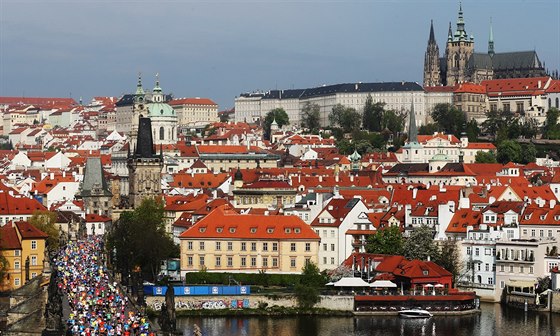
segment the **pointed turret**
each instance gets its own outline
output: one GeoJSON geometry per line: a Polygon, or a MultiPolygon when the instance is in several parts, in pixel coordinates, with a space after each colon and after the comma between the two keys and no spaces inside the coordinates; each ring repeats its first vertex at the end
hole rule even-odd
{"type": "Polygon", "coordinates": [[[453,40],[452,25],[450,20],[449,24],[448,35],[448,41],[451,42],[453,40]]]}
{"type": "Polygon", "coordinates": [[[493,57],[495,53],[494,48],[493,29],[492,26],[492,18],[490,18],[490,29],[489,33],[488,50],[488,54],[492,57],[493,57]]]}
{"type": "Polygon", "coordinates": [[[436,44],[435,36],[433,26],[433,20],[431,20],[430,31],[428,44],[436,44]]]}
{"type": "Polygon", "coordinates": [[[137,147],[135,148],[134,157],[137,158],[146,158],[150,159],[155,157],[156,155],[153,144],[151,122],[150,118],[146,118],[142,117],[144,118],[140,118],[139,123],[137,143],[137,147]]]}
{"type": "Polygon", "coordinates": [[[138,74],[138,79],[137,86],[135,94],[137,96],[146,94],[145,93],[142,86],[142,84],[141,73],[138,74]]]}

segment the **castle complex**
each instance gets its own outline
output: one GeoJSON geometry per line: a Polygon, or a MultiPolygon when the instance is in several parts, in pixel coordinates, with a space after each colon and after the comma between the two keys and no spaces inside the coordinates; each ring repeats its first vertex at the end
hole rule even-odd
{"type": "Polygon", "coordinates": [[[462,7],[460,4],[458,15],[456,31],[452,33],[452,27],[450,22],[445,52],[441,58],[434,33],[433,22],[431,23],[428,43],[424,63],[424,86],[453,86],[459,83],[466,82],[479,83],[484,80],[508,78],[522,78],[547,76],[544,66],[539,59],[536,51],[523,51],[495,53],[492,26],[490,30],[487,53],[478,53],[474,51],[474,37],[466,32],[462,7]]]}

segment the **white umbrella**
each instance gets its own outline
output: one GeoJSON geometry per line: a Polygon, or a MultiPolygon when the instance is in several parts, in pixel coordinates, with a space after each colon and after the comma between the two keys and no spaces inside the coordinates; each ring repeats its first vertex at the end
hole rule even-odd
{"type": "Polygon", "coordinates": [[[431,284],[427,284],[423,286],[425,287],[429,287],[430,288],[434,286],[431,284]]]}
{"type": "Polygon", "coordinates": [[[386,280],[377,280],[370,284],[370,287],[389,288],[396,288],[397,286],[396,284],[390,281],[386,280]]]}
{"type": "Polygon", "coordinates": [[[333,284],[336,287],[368,287],[371,285],[362,279],[357,277],[344,277],[339,280],[333,284]]]}
{"type": "Polygon", "coordinates": [[[442,284],[437,284],[433,287],[440,288],[446,287],[442,284]]]}
{"type": "Polygon", "coordinates": [[[334,285],[334,282],[329,282],[325,284],[326,286],[330,286],[334,285]]]}

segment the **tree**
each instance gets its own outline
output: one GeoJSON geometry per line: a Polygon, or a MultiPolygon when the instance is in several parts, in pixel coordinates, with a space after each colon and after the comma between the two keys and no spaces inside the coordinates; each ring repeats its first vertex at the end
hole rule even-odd
{"type": "Polygon", "coordinates": [[[546,114],[546,118],[543,129],[543,137],[550,139],[560,139],[560,127],[558,124],[558,119],[560,115],[560,111],[556,108],[550,108],[546,114]]]}
{"type": "Polygon", "coordinates": [[[160,261],[164,259],[178,256],[178,248],[166,232],[163,220],[164,216],[163,204],[161,200],[151,198],[147,198],[133,211],[124,212],[114,226],[113,231],[109,233],[108,240],[108,247],[110,252],[114,252],[114,263],[118,270],[126,276],[132,272],[136,267],[140,267],[142,270],[150,275],[153,281],[156,277],[160,261]]]}
{"type": "Polygon", "coordinates": [[[383,254],[394,255],[402,255],[404,242],[402,235],[398,226],[390,226],[385,228],[380,229],[374,234],[369,236],[366,247],[366,251],[369,253],[383,254]]]}
{"type": "Polygon", "coordinates": [[[442,103],[434,106],[434,108],[431,114],[432,118],[446,134],[453,134],[459,137],[463,131],[466,124],[466,119],[465,114],[454,106],[450,104],[446,103],[442,103]]]}
{"type": "Polygon", "coordinates": [[[462,270],[461,262],[460,253],[456,240],[443,240],[440,245],[440,250],[437,257],[435,257],[434,262],[448,271],[452,274],[454,284],[455,283],[462,270]]]}
{"type": "Polygon", "coordinates": [[[392,133],[395,138],[398,133],[403,132],[406,119],[406,114],[402,112],[398,112],[394,110],[386,110],[383,115],[381,125],[382,129],[388,129],[392,133]]]}
{"type": "Polygon", "coordinates": [[[488,152],[478,151],[476,154],[475,158],[475,162],[478,163],[496,163],[496,157],[492,151],[488,152]]]}
{"type": "Polygon", "coordinates": [[[482,123],[482,127],[487,135],[493,135],[498,143],[504,140],[513,138],[517,138],[521,133],[519,124],[518,119],[512,112],[508,111],[494,110],[486,113],[486,120],[482,123]]]}
{"type": "Polygon", "coordinates": [[[383,102],[379,102],[373,103],[373,99],[369,93],[364,104],[363,116],[362,125],[363,123],[363,128],[369,131],[377,132],[381,131],[381,123],[382,117],[384,113],[384,109],[385,103],[383,102]]]}
{"type": "Polygon", "coordinates": [[[264,135],[266,139],[270,139],[271,125],[275,120],[279,127],[289,124],[289,118],[287,114],[283,108],[275,108],[267,113],[265,117],[263,127],[264,131],[264,135]]]}
{"type": "Polygon", "coordinates": [[[342,128],[344,133],[349,133],[358,129],[359,129],[361,121],[361,117],[360,113],[353,108],[342,105],[343,104],[338,104],[333,107],[331,112],[329,115],[329,121],[332,127],[336,127],[337,126],[342,128]]]}
{"type": "Polygon", "coordinates": [[[302,119],[301,123],[303,128],[307,128],[312,133],[316,133],[320,127],[320,106],[315,103],[306,102],[302,110],[302,119]]]}
{"type": "Polygon", "coordinates": [[[220,114],[219,115],[220,122],[225,123],[229,122],[230,116],[228,112],[224,112],[220,114]]]}
{"type": "Polygon", "coordinates": [[[466,126],[466,130],[465,131],[468,138],[469,142],[476,142],[481,132],[481,131],[476,120],[475,119],[471,119],[467,124],[466,126]]]}
{"type": "Polygon", "coordinates": [[[299,285],[298,283],[294,288],[297,301],[298,301],[298,306],[303,309],[311,309],[320,299],[319,292],[319,288],[325,285],[326,279],[319,271],[317,265],[312,262],[309,262],[303,267],[299,285]]]}
{"type": "Polygon", "coordinates": [[[530,143],[526,144],[521,145],[521,151],[519,163],[525,164],[536,161],[537,150],[534,144],[530,143]]]}
{"type": "Polygon", "coordinates": [[[431,135],[435,133],[440,131],[440,128],[438,124],[434,123],[431,123],[420,126],[418,129],[418,134],[423,135],[431,135]]]}
{"type": "Polygon", "coordinates": [[[35,211],[28,221],[31,224],[35,227],[48,235],[47,241],[47,250],[51,253],[55,253],[59,250],[60,244],[60,231],[56,225],[57,215],[55,212],[47,211],[35,211]]]}
{"type": "Polygon", "coordinates": [[[427,260],[429,257],[433,260],[437,260],[438,256],[438,248],[434,241],[434,231],[429,227],[423,224],[422,226],[415,228],[408,238],[406,240],[403,246],[403,253],[406,258],[411,259],[427,260]]]}
{"type": "Polygon", "coordinates": [[[511,162],[520,162],[521,146],[516,142],[512,140],[504,140],[498,145],[497,150],[497,156],[496,158],[499,163],[504,164],[511,162]]]}

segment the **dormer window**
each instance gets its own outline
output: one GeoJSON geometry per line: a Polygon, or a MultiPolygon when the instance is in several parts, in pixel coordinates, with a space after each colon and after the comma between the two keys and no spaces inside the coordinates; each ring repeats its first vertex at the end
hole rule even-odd
{"type": "Polygon", "coordinates": [[[525,215],[525,219],[527,220],[530,219],[531,215],[529,214],[527,215],[525,215]]]}
{"type": "Polygon", "coordinates": [[[285,233],[291,233],[291,229],[289,228],[285,228],[285,233]]]}
{"type": "Polygon", "coordinates": [[[229,232],[231,233],[235,233],[236,232],[236,228],[234,227],[230,227],[229,232]]]}
{"type": "Polygon", "coordinates": [[[546,216],[547,215],[541,215],[540,218],[541,220],[545,220],[546,216]]]}
{"type": "Polygon", "coordinates": [[[256,227],[252,227],[251,229],[250,227],[250,232],[252,233],[256,233],[257,232],[257,228],[256,227]]]}
{"type": "Polygon", "coordinates": [[[425,276],[429,275],[429,271],[427,270],[423,270],[423,275],[425,276]]]}
{"type": "Polygon", "coordinates": [[[267,228],[267,233],[272,234],[274,232],[274,228],[267,228]]]}
{"type": "Polygon", "coordinates": [[[223,231],[223,227],[217,227],[216,230],[217,233],[222,233],[223,231]]]}
{"type": "Polygon", "coordinates": [[[294,233],[299,234],[301,231],[301,229],[299,228],[295,228],[294,231],[294,233]]]}
{"type": "Polygon", "coordinates": [[[206,229],[206,227],[200,227],[199,230],[199,232],[204,233],[206,229]]]}

